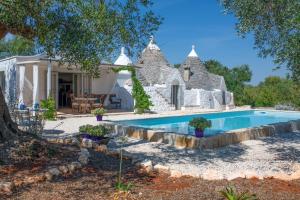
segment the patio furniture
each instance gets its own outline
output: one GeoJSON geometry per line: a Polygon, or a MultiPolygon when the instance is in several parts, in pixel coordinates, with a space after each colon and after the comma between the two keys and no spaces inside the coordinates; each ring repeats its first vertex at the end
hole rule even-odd
{"type": "Polygon", "coordinates": [[[76,101],[74,95],[71,95],[71,102],[72,112],[74,112],[74,110],[78,110],[76,111],[79,112],[79,108],[80,104],[76,101]]]}
{"type": "Polygon", "coordinates": [[[106,95],[94,95],[96,94],[92,95],[97,98],[96,99],[94,103],[92,105],[92,109],[101,108],[103,107],[104,103],[104,102],[106,95]]]}
{"type": "Polygon", "coordinates": [[[82,103],[80,103],[80,112],[85,113],[87,113],[88,110],[90,113],[91,107],[91,106],[89,102],[89,98],[79,98],[82,99],[82,103]]]}
{"type": "Polygon", "coordinates": [[[43,133],[44,121],[43,113],[48,110],[46,109],[42,109],[26,108],[28,109],[19,110],[15,110],[16,114],[16,122],[19,127],[25,131],[31,132],[37,134],[43,133]]]}
{"type": "Polygon", "coordinates": [[[116,110],[117,109],[120,109],[121,107],[121,99],[116,97],[116,95],[110,95],[110,96],[109,100],[111,105],[115,105],[116,110]]]}

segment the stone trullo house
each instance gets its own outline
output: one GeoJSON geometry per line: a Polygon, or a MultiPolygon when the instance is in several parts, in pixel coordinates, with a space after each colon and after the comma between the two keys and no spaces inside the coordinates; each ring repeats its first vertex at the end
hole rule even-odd
{"type": "Polygon", "coordinates": [[[132,86],[129,72],[123,71],[117,74],[111,69],[118,68],[123,65],[133,65],[136,69],[137,77],[141,82],[145,90],[150,96],[153,104],[152,111],[166,111],[193,108],[202,108],[223,109],[234,105],[232,93],[227,91],[223,77],[209,73],[201,63],[193,47],[193,49],[179,69],[174,68],[166,59],[152,38],[149,44],[143,51],[137,62],[132,64],[132,61],[126,56],[123,47],[121,54],[114,64],[101,64],[99,67],[100,77],[96,78],[92,77],[75,66],[68,66],[60,63],[58,59],[50,59],[44,54],[29,56],[15,56],[0,60],[0,86],[7,102],[15,103],[17,99],[19,105],[24,104],[27,106],[31,106],[50,96],[55,99],[57,108],[69,107],[67,95],[71,90],[75,97],[90,95],[97,95],[106,96],[104,104],[108,109],[112,107],[110,99],[111,95],[114,95],[121,99],[121,108],[124,110],[133,110],[134,106],[134,101],[131,95],[132,86]]]}
{"type": "MultiPolygon", "coordinates": [[[[143,50],[139,59],[134,65],[139,67],[137,70],[137,77],[141,82],[147,94],[150,95],[153,106],[150,111],[167,111],[193,108],[208,109],[223,109],[234,106],[233,98],[233,94],[227,91],[226,85],[223,77],[208,72],[201,62],[193,46],[192,50],[182,65],[177,69],[166,60],[159,47],[154,42],[152,37],[147,47],[143,50]]],[[[130,79],[130,74],[126,72],[119,73],[118,82],[112,92],[117,94],[122,100],[122,107],[125,109],[133,109],[133,101],[130,94],[132,87],[130,79]]],[[[121,54],[115,63],[117,65],[128,65],[132,64],[131,60],[125,55],[124,50],[122,50],[121,54]]]]}

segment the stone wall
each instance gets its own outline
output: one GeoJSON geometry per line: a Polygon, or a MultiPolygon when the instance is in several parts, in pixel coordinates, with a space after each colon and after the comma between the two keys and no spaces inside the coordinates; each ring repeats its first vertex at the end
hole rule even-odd
{"type": "MultiPolygon", "coordinates": [[[[193,89],[189,90],[185,90],[184,93],[184,106],[187,107],[197,107],[203,109],[222,109],[224,108],[223,101],[223,92],[219,90],[209,91],[201,89],[193,89]]],[[[233,97],[232,93],[225,91],[225,101],[226,105],[234,105],[233,102],[233,97]]]]}
{"type": "Polygon", "coordinates": [[[288,122],[276,123],[259,127],[235,130],[220,134],[215,136],[204,138],[197,138],[191,135],[185,135],[152,130],[138,127],[133,127],[118,125],[111,123],[106,123],[104,125],[114,129],[117,134],[123,134],[123,131],[130,137],[138,139],[147,140],[151,142],[160,142],[172,145],[179,148],[192,148],[209,149],[221,147],[242,142],[242,141],[258,139],[258,138],[263,137],[272,136],[276,134],[283,134],[289,132],[293,132],[300,131],[300,120],[293,120],[288,122]]]}

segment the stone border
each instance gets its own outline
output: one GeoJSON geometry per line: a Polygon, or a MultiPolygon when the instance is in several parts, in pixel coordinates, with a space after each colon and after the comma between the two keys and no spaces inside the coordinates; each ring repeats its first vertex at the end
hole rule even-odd
{"type": "Polygon", "coordinates": [[[78,154],[78,158],[77,161],[76,161],[58,166],[54,166],[48,167],[48,169],[35,175],[31,176],[26,176],[22,179],[20,180],[6,181],[0,181],[0,192],[5,192],[3,193],[11,194],[13,190],[17,187],[30,185],[34,183],[42,182],[47,180],[50,181],[54,178],[57,178],[68,174],[68,175],[72,174],[77,170],[81,169],[84,166],[88,164],[90,155],[89,151],[85,148],[81,148],[81,147],[85,147],[83,144],[80,146],[80,142],[75,138],[50,138],[52,139],[47,139],[49,143],[69,144],[74,145],[78,145],[80,148],[80,151],[78,154]]]}
{"type": "Polygon", "coordinates": [[[123,134],[123,132],[128,136],[133,138],[138,139],[146,140],[152,142],[159,142],[167,144],[180,148],[192,148],[209,149],[227,146],[228,145],[239,143],[243,141],[256,139],[260,137],[265,137],[270,136],[281,133],[292,132],[300,130],[300,119],[298,120],[292,120],[292,121],[276,123],[257,127],[243,129],[239,129],[226,132],[215,136],[204,138],[197,138],[193,136],[154,130],[138,127],[130,126],[126,126],[112,122],[102,122],[105,126],[109,128],[114,129],[117,134],[123,134]]]}

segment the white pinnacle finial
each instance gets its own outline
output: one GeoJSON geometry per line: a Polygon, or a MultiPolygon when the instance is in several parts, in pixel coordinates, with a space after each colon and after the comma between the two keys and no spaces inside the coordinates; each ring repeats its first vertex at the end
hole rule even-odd
{"type": "Polygon", "coordinates": [[[117,65],[123,65],[125,66],[129,64],[132,64],[132,62],[125,53],[125,48],[123,47],[122,46],[120,56],[118,58],[115,62],[114,64],[117,65]]]}
{"type": "Polygon", "coordinates": [[[195,50],[195,45],[192,45],[192,49],[188,56],[189,57],[198,57],[198,56],[195,50]]]}
{"type": "Polygon", "coordinates": [[[150,37],[150,43],[153,44],[154,42],[154,36],[152,34],[150,37]]]}
{"type": "Polygon", "coordinates": [[[147,47],[148,49],[153,50],[158,50],[159,52],[160,48],[155,44],[154,40],[154,36],[152,34],[150,37],[150,41],[147,47]]]}
{"type": "Polygon", "coordinates": [[[121,54],[125,54],[125,47],[122,47],[121,50],[121,54]]]}

